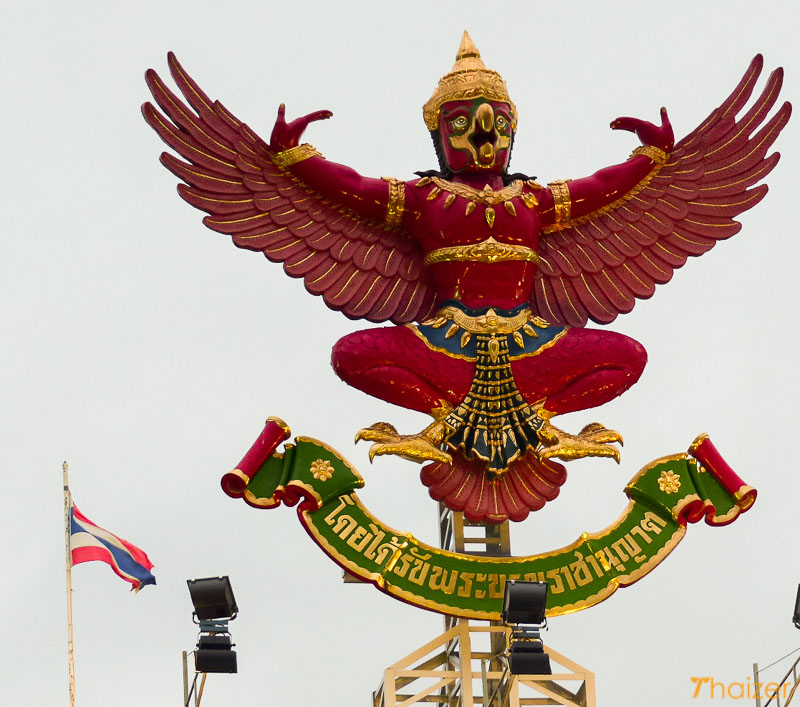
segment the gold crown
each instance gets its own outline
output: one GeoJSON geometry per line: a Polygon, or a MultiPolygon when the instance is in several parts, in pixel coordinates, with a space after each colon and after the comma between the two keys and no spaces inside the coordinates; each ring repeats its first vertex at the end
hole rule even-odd
{"type": "Polygon", "coordinates": [[[438,86],[429,100],[423,107],[423,117],[429,130],[434,132],[438,127],[440,107],[446,102],[456,100],[466,100],[478,97],[509,103],[512,114],[512,129],[516,129],[517,116],[515,104],[510,100],[505,82],[499,73],[486,68],[477,49],[465,30],[452,70],[440,79],[438,86]]]}

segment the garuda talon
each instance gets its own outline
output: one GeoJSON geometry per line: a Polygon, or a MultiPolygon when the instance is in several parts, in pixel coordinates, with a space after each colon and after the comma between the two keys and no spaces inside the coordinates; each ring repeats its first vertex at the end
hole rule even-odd
{"type": "Polygon", "coordinates": [[[773,71],[756,101],[741,116],[763,67],[758,55],[732,93],[698,128],[676,144],[665,108],[659,125],[632,118],[617,118],[610,127],[632,132],[642,141],[627,160],[580,179],[551,181],[547,186],[508,170],[519,115],[500,74],[487,68],[466,31],[451,71],[442,77],[422,113],[439,161],[439,170],[418,173],[418,179],[369,178],[324,158],[313,146],[299,142],[308,124],[333,115],[321,110],[287,123],[282,104],[268,143],[200,89],[170,53],[169,69],[186,102],[177,97],[151,69],[145,78],[161,112],[148,102],[142,108],[147,121],[182,160],[163,152],[161,162],[184,182],[177,187],[182,198],[206,213],[205,226],[231,236],[238,247],[259,251],[348,318],[395,324],[345,335],[333,348],[332,365],[340,379],[374,397],[431,415],[433,421],[418,434],[402,435],[387,422],[361,429],[356,438],[372,441],[370,456],[391,454],[427,464],[420,475],[431,496],[473,520],[493,523],[522,520],[558,495],[567,473],[558,461],[590,456],[619,458],[620,434],[594,422],[572,435],[553,425],[553,416],[596,407],[620,395],[637,381],[647,360],[641,344],[615,332],[586,328],[587,320],[606,325],[671,278],[675,269],[741,229],[734,217],[761,201],[768,187],[760,183],[778,162],[779,153],[766,154],[791,114],[788,102],[769,115],[779,95],[783,70],[773,71]]]}

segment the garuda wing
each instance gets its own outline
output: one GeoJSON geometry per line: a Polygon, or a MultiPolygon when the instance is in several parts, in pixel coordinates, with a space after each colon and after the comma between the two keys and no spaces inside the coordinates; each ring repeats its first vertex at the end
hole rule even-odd
{"type": "Polygon", "coordinates": [[[282,263],[287,275],[303,278],[307,291],[322,296],[327,305],[351,318],[402,323],[423,319],[433,311],[435,293],[423,264],[421,251],[406,231],[387,229],[323,199],[272,161],[269,146],[218,102],[208,98],[170,52],[168,58],[171,75],[189,105],[172,93],[153,69],[146,73],[147,84],[162,113],[148,102],[142,108],[145,119],[182,160],[165,151],[160,161],[185,183],[178,186],[179,195],[186,201],[209,214],[202,221],[211,229],[232,236],[235,246],[263,252],[270,261],[282,263]]]}
{"type": "Polygon", "coordinates": [[[673,148],[664,165],[655,168],[636,188],[612,204],[566,224],[563,228],[551,227],[542,234],[539,242],[541,261],[532,298],[533,309],[550,322],[583,327],[590,318],[598,323],[611,323],[619,314],[631,311],[637,299],[650,298],[657,284],[666,283],[689,256],[699,256],[713,247],[717,241],[735,235],[742,226],[733,218],[758,203],[768,191],[767,184],[758,184],[778,163],[779,153],[766,154],[790,116],[792,106],[785,102],[768,121],[767,116],[779,96],[783,74],[780,68],[771,74],[762,93],[745,114],[736,118],[747,103],[762,69],[763,59],[758,54],[733,92],[703,123],[673,148]]]}

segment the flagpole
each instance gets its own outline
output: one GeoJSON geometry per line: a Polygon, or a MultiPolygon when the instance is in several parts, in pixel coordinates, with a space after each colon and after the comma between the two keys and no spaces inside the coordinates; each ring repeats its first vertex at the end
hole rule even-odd
{"type": "Polygon", "coordinates": [[[73,630],[72,589],[71,575],[72,563],[70,543],[71,533],[71,497],[68,484],[68,465],[66,461],[62,464],[63,475],[65,526],[66,564],[66,578],[68,625],[68,651],[69,673],[69,707],[75,707],[75,680],[74,657],[73,630]]]}

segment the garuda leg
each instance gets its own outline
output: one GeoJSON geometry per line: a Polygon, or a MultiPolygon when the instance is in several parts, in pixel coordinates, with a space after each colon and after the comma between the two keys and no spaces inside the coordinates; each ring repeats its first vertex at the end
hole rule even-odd
{"type": "MultiPolygon", "coordinates": [[[[471,415],[471,395],[483,397],[481,386],[491,388],[493,382],[477,380],[475,362],[442,353],[430,347],[408,327],[388,327],[357,332],[342,338],[333,349],[332,364],[336,372],[345,382],[373,396],[397,405],[433,415],[434,422],[417,435],[400,436],[390,424],[380,423],[361,431],[357,438],[376,442],[370,454],[395,454],[416,461],[450,461],[452,457],[438,447],[446,438],[453,449],[464,446],[464,454],[471,459],[474,455],[462,442],[473,428],[462,422],[471,415]]],[[[513,393],[506,396],[508,409],[527,407],[521,416],[539,420],[531,423],[539,440],[528,440],[522,424],[517,436],[523,450],[542,441],[538,453],[541,458],[572,459],[585,456],[610,456],[618,459],[618,450],[607,443],[621,441],[618,434],[596,423],[586,426],[578,435],[569,435],[550,424],[549,420],[556,415],[598,406],[620,395],[638,380],[647,359],[642,346],[630,338],[613,332],[570,328],[534,355],[515,358],[510,363],[513,393]]]]}
{"type": "Polygon", "coordinates": [[[452,461],[450,455],[438,448],[445,436],[445,427],[441,418],[464,399],[473,378],[474,365],[469,361],[450,357],[431,349],[407,327],[387,327],[356,332],[340,339],[334,347],[332,354],[332,366],[339,377],[348,384],[370,395],[399,406],[432,415],[434,422],[416,435],[399,435],[394,427],[387,423],[377,423],[359,432],[355,440],[365,439],[374,442],[369,456],[393,454],[415,461],[436,460],[446,462],[452,461]]]}
{"type": "Polygon", "coordinates": [[[597,407],[621,395],[639,379],[647,360],[646,351],[637,341],[620,334],[604,330],[570,329],[551,347],[540,351],[536,356],[523,358],[511,363],[517,386],[525,399],[537,408],[537,415],[544,421],[537,433],[543,445],[537,451],[542,460],[555,457],[566,460],[588,456],[609,456],[619,461],[619,450],[608,443],[623,441],[621,435],[596,423],[590,423],[576,435],[571,435],[553,426],[549,420],[556,415],[597,407]]]}

